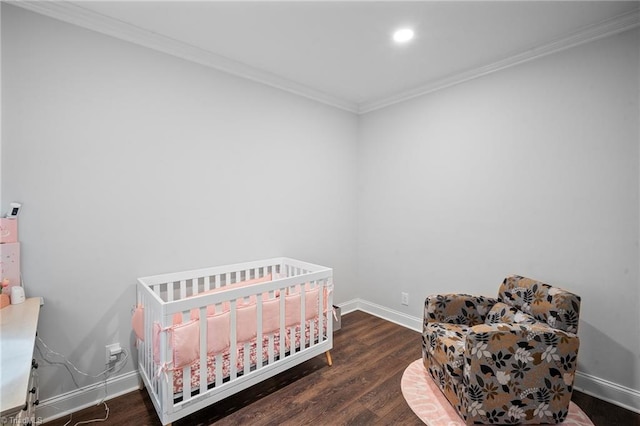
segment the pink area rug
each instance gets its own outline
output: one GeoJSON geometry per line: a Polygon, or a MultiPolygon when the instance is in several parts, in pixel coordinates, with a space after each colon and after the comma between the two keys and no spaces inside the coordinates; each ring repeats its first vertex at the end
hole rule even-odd
{"type": "MultiPolygon", "coordinates": [[[[401,382],[402,393],[409,406],[424,423],[430,426],[464,426],[465,424],[455,410],[446,399],[423,366],[422,359],[418,359],[410,364],[405,370],[401,382]]],[[[569,413],[562,425],[587,426],[594,426],[586,414],[575,404],[571,402],[569,408],[569,413]]]]}

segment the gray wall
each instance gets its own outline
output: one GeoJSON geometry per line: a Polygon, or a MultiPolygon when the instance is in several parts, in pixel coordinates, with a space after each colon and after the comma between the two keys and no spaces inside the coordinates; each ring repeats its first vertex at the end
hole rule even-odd
{"type": "Polygon", "coordinates": [[[640,391],[639,272],[639,100],[638,67],[639,36],[636,30],[578,47],[363,116],[359,143],[358,262],[360,292],[368,300],[414,316],[421,316],[424,295],[442,292],[460,292],[495,295],[504,276],[515,272],[564,287],[582,296],[579,371],[635,390],[640,391]],[[401,291],[410,293],[410,305],[404,308],[399,302],[401,291]]]}
{"type": "MultiPolygon", "coordinates": [[[[356,298],[355,253],[355,179],[357,120],[355,115],[105,36],[2,4],[3,127],[2,132],[2,210],[14,199],[25,204],[20,219],[24,279],[28,295],[44,296],[46,303],[40,317],[39,335],[54,349],[62,353],[84,370],[98,374],[104,366],[104,346],[117,340],[131,350],[130,309],[135,303],[135,279],[140,276],[285,255],[334,267],[337,301],[356,298]]],[[[44,366],[41,373],[41,400],[75,389],[65,368],[44,366]]],[[[80,377],[79,385],[96,381],[80,377]]]]}

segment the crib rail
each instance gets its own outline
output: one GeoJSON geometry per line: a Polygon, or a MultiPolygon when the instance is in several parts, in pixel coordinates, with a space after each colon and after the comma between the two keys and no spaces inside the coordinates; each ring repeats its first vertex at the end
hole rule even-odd
{"type": "Polygon", "coordinates": [[[277,258],[260,261],[140,278],[137,287],[138,303],[144,306],[144,341],[138,341],[138,361],[141,375],[163,424],[169,423],[222,399],[306,360],[330,350],[332,346],[332,269],[288,258],[277,258]],[[197,322],[197,361],[181,366],[172,365],[175,358],[170,340],[178,338],[173,326],[176,321],[190,327],[197,322]],[[210,319],[212,310],[216,313],[229,312],[229,351],[212,353],[208,345],[219,331],[210,319]],[[243,324],[255,324],[255,332],[250,326],[248,333],[243,324]],[[278,311],[276,326],[271,313],[278,311]],[[153,343],[157,338],[158,348],[155,352],[153,343]],[[249,285],[240,285],[253,280],[257,283],[249,285]],[[176,383],[182,384],[176,393],[176,383]]]}

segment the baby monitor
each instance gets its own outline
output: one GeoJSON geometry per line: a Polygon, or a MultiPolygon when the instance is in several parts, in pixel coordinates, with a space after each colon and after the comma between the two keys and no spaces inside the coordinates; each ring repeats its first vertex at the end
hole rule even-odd
{"type": "Polygon", "coordinates": [[[5,216],[8,218],[17,218],[21,208],[21,204],[16,202],[12,202],[10,205],[10,209],[8,214],[5,216]]]}

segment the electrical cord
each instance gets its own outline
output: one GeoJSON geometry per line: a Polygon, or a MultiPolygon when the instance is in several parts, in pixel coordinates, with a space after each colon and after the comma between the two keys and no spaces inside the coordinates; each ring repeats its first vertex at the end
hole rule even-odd
{"type": "MultiPolygon", "coordinates": [[[[103,422],[107,420],[109,416],[109,408],[107,405],[105,401],[101,402],[104,404],[105,410],[105,417],[101,419],[90,419],[92,420],[81,421],[74,423],[74,426],[77,426],[82,424],[86,424],[98,422],[103,422]]],[[[71,413],[69,420],[62,426],[67,426],[71,423],[72,419],[72,415],[71,413]]]]}
{"type": "MultiPolygon", "coordinates": [[[[79,387],[72,372],[68,369],[68,365],[79,374],[91,378],[97,378],[103,376],[105,377],[101,382],[87,388],[87,390],[93,390],[104,384],[104,396],[96,405],[104,404],[105,410],[105,417],[101,418],[77,422],[73,426],[98,422],[103,422],[107,420],[109,416],[109,408],[105,400],[108,396],[107,387],[107,381],[110,375],[117,373],[123,369],[129,357],[129,353],[123,348],[124,357],[118,362],[104,370],[100,373],[93,375],[84,372],[79,369],[62,354],[53,350],[38,336],[36,336],[38,341],[46,350],[47,354],[44,353],[40,350],[43,360],[51,364],[55,363],[47,358],[50,354],[60,357],[63,361],[76,386],[79,387]]],[[[71,422],[74,414],[70,414],[69,420],[65,424],[64,426],[68,426],[71,422]]],[[[60,410],[57,406],[51,405],[54,408],[60,410]]]]}
{"type": "MultiPolygon", "coordinates": [[[[100,373],[95,375],[91,375],[80,370],[70,361],[62,354],[53,350],[37,335],[37,339],[48,352],[52,354],[60,357],[64,360],[66,364],[70,366],[78,373],[84,376],[91,378],[97,378],[101,376],[110,372],[110,370],[114,370],[112,373],[117,373],[123,368],[127,361],[129,356],[128,352],[123,348],[121,349],[125,356],[120,362],[119,361],[120,365],[116,370],[113,369],[117,366],[111,366],[100,373]]],[[[48,362],[51,362],[46,359],[43,353],[43,359],[48,362]]]]}

